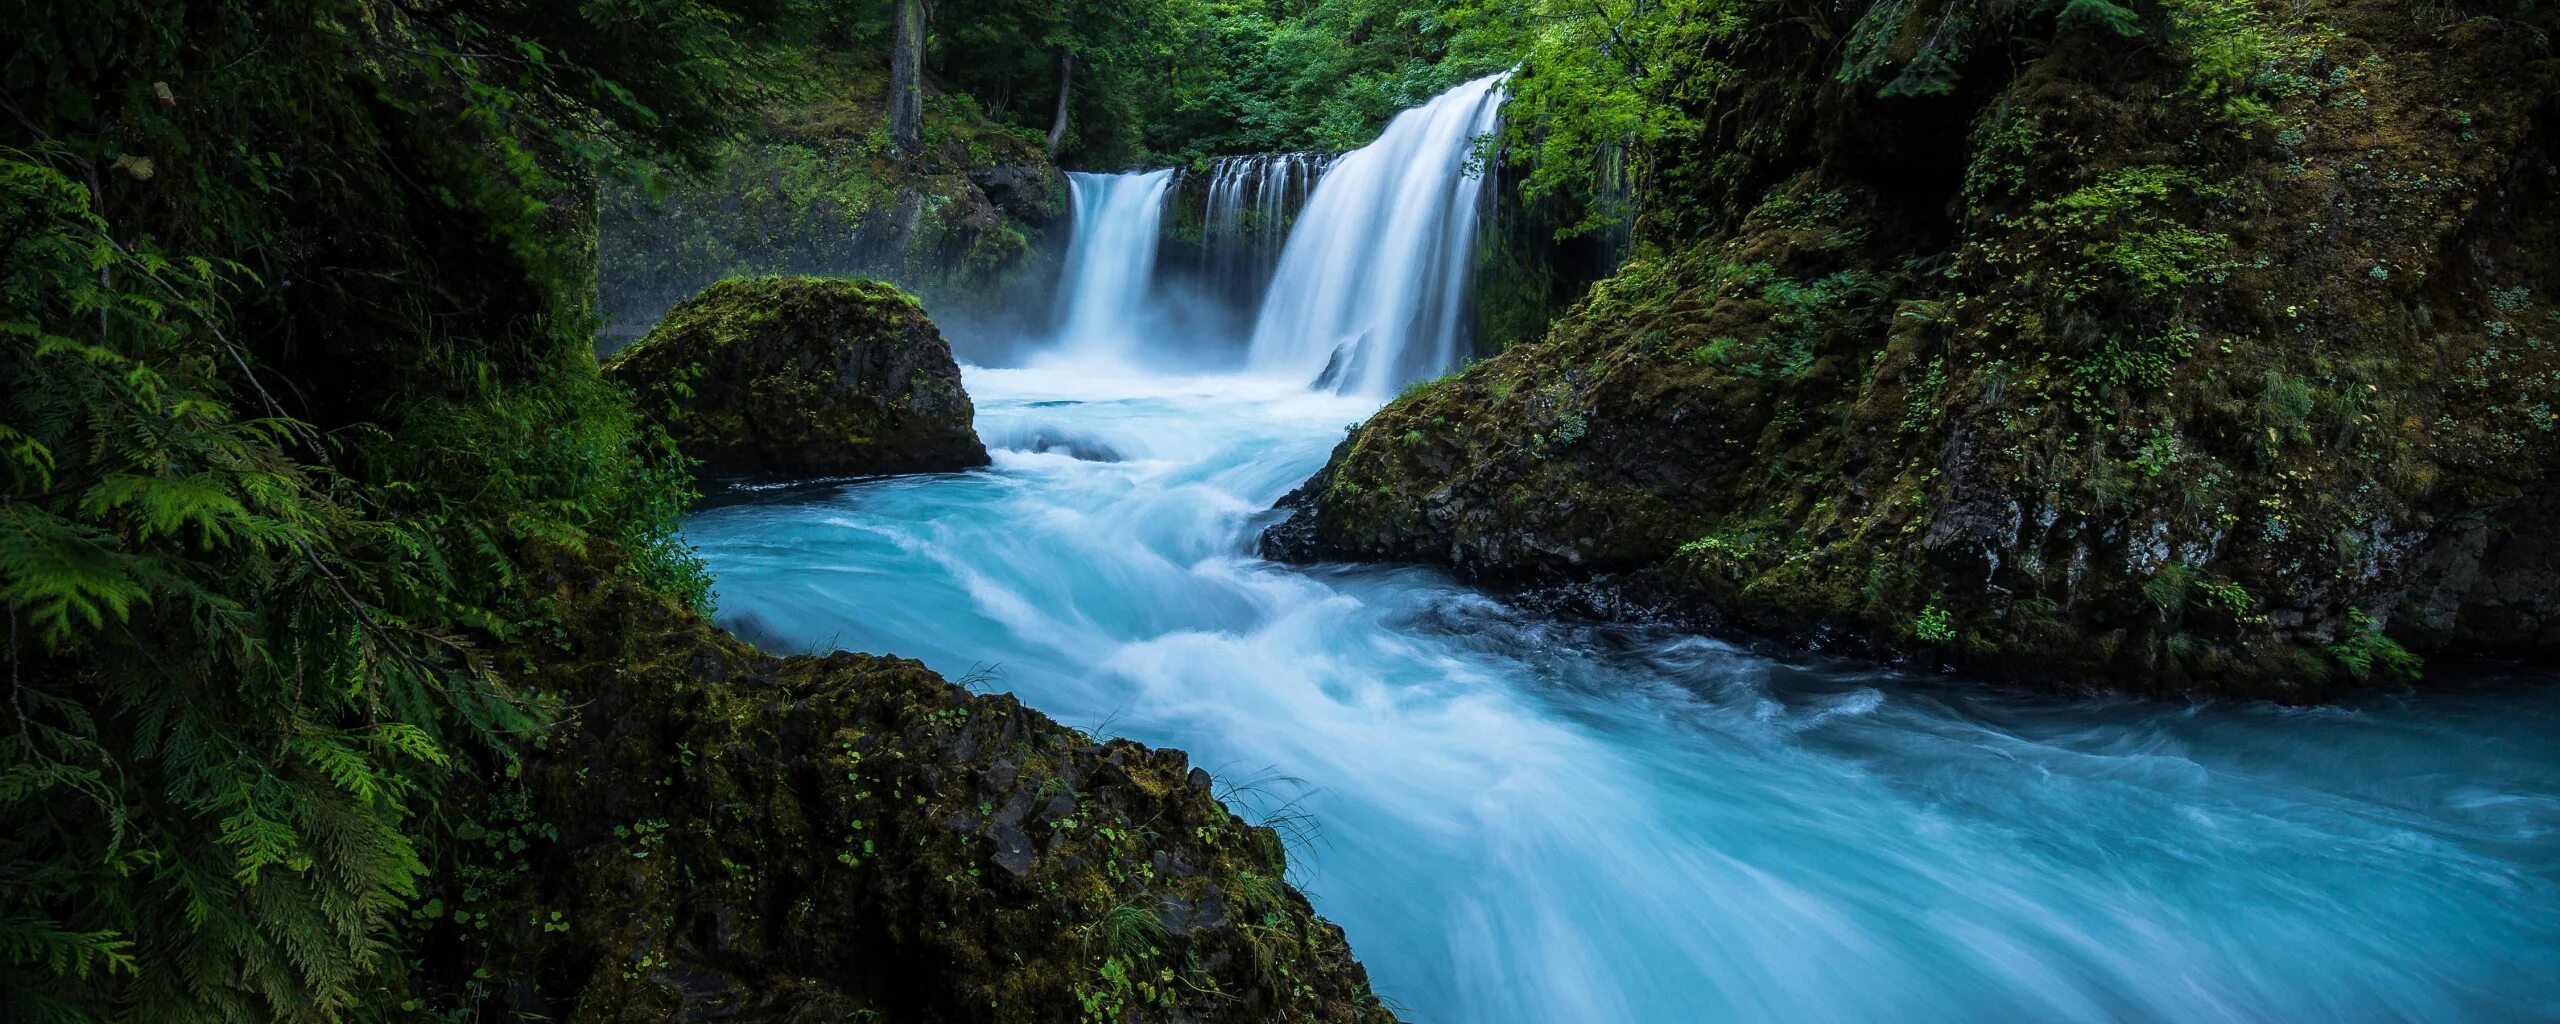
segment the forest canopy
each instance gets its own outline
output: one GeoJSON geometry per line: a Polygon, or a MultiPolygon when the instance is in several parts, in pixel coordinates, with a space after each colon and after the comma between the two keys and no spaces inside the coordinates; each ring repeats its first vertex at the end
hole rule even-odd
{"type": "Polygon", "coordinates": [[[964,7],[913,0],[868,0],[830,11],[809,52],[826,55],[887,53],[918,45],[923,80],[947,102],[968,103],[1005,128],[1048,143],[1059,160],[1075,167],[1196,166],[1225,153],[1347,150],[1367,143],[1394,115],[1467,80],[1508,70],[1513,98],[1504,138],[1487,150],[1525,171],[1529,199],[1571,199],[1568,231],[1626,222],[1631,159],[1639,148],[1687,130],[1677,102],[1713,85],[1716,69],[1702,55],[1709,40],[1739,25],[1739,0],[1263,0],[1002,0],[964,7]],[[925,31],[906,45],[898,28],[903,14],[920,14],[925,31]]]}

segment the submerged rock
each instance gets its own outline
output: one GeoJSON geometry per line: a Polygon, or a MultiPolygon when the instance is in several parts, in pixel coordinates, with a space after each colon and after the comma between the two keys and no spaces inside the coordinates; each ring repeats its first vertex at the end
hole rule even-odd
{"type": "Polygon", "coordinates": [[[1004,695],[973,694],[910,660],[850,654],[778,658],[753,649],[650,590],[572,560],[545,577],[566,631],[509,654],[525,689],[558,698],[568,719],[524,758],[520,777],[497,792],[444,807],[487,825],[485,864],[453,874],[460,891],[435,895],[467,913],[438,923],[435,941],[480,942],[483,953],[445,960],[509,982],[493,989],[468,978],[432,979],[438,1005],[503,1018],[572,1021],[1236,1021],[1391,1022],[1342,936],[1288,883],[1282,839],[1231,814],[1181,752],[1089,738],[1004,695]]]}
{"type": "Polygon", "coordinates": [[[989,459],[973,428],[974,411],[948,343],[912,297],[880,282],[802,277],[724,279],[678,306],[644,338],[605,363],[606,375],[634,389],[642,412],[665,427],[681,449],[713,476],[808,477],[946,471],[986,465],[989,459]]]}
{"type": "Polygon", "coordinates": [[[2314,699],[2354,687],[2410,683],[2425,650],[2530,654],[2560,643],[2560,148],[2560,16],[2544,8],[2445,8],[2361,0],[2184,6],[2114,22],[2052,14],[2057,6],[1952,3],[1757,7],[1738,31],[1700,26],[1727,75],[1689,107],[1701,134],[1658,148],[1645,207],[1635,256],[1546,337],[1410,392],[1349,437],[1264,541],[1274,557],[1425,560],[1617,614],[1649,614],[2079,688],[2314,699]]]}

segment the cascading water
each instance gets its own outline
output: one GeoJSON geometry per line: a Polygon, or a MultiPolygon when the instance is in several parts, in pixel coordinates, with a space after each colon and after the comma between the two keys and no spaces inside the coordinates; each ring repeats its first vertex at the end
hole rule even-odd
{"type": "MultiPolygon", "coordinates": [[[[1323,829],[1291,854],[1292,876],[1346,932],[1382,993],[1415,1022],[1674,1024],[1703,1021],[2560,1021],[2560,703],[2554,681],[2329,709],[2062,701],[1836,663],[1779,661],[1710,640],[1647,629],[1575,626],[1520,613],[1432,571],[1390,567],[1280,568],[1251,554],[1274,500],[1309,476],[1380,395],[1309,392],[1303,376],[1172,377],[1072,361],[1043,369],[967,369],[992,469],[763,496],[696,515],[686,530],[716,573],[722,613],[790,651],[836,646],[911,655],[954,677],[978,669],[1061,721],[1175,747],[1242,787],[1248,815],[1257,792],[1323,829]]],[[[1328,212],[1302,218],[1287,303],[1327,294],[1342,323],[1382,323],[1371,308],[1425,304],[1362,291],[1389,265],[1442,289],[1424,254],[1451,230],[1397,223],[1388,181],[1411,167],[1381,159],[1336,170],[1328,212]]],[[[1103,223],[1079,237],[1080,274],[1111,262],[1113,286],[1071,289],[1107,325],[1141,303],[1154,215],[1143,238],[1103,223]]],[[[1437,149],[1395,138],[1402,160],[1447,154],[1489,123],[1490,81],[1455,111],[1436,101],[1437,149]]],[[[1162,188],[1150,176],[1087,176],[1078,182],[1081,214],[1162,188]]],[[[1314,333],[1303,349],[1274,343],[1271,360],[1313,375],[1327,357],[1314,333]]],[[[1423,187],[1421,204],[1445,219],[1452,196],[1423,187]]],[[[1373,345],[1437,344],[1408,330],[1373,345]]]]}
{"type": "Polygon", "coordinates": [[[1291,215],[1333,158],[1315,153],[1284,153],[1225,157],[1212,163],[1202,220],[1202,270],[1212,287],[1224,298],[1250,309],[1261,302],[1276,267],[1291,215]]]}
{"type": "Polygon", "coordinates": [[[1403,383],[1446,371],[1458,363],[1465,292],[1483,177],[1474,165],[1475,140],[1497,128],[1504,75],[1494,75],[1465,84],[1395,118],[1374,144],[1342,156],[1324,175],[1296,220],[1253,331],[1248,364],[1256,371],[1298,377],[1343,393],[1377,395],[1403,383]]]}
{"type": "Polygon", "coordinates": [[[1059,353],[1083,360],[1129,361],[1153,314],[1146,301],[1156,261],[1162,217],[1175,172],[1166,169],[1122,174],[1069,173],[1074,232],[1060,293],[1063,310],[1055,345],[1059,353]]]}

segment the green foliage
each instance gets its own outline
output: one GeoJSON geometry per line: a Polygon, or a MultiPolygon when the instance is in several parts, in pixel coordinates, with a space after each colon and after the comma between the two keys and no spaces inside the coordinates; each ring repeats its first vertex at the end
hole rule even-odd
{"type": "MultiPolygon", "coordinates": [[[[1191,164],[1233,152],[1352,148],[1366,143],[1395,114],[1463,81],[1512,66],[1526,45],[1516,17],[1532,0],[1443,0],[1415,5],[1383,0],[1319,0],[1281,5],[1249,0],[1086,0],[1074,4],[997,0],[985,4],[937,7],[928,46],[927,72],[950,95],[964,96],[998,122],[1039,133],[1049,128],[1061,86],[1061,57],[1073,58],[1067,82],[1070,115],[1064,155],[1077,164],[1106,167],[1152,162],[1191,164]]],[[[873,56],[886,51],[888,5],[822,7],[831,28],[817,43],[823,51],[873,56]]]]}
{"type": "Polygon", "coordinates": [[[2129,338],[2116,334],[2108,334],[2096,351],[2074,361],[2071,367],[2074,396],[2084,398],[2102,397],[2119,389],[2157,390],[2167,386],[2175,365],[2192,356],[2201,334],[2192,328],[2181,325],[2145,338],[2129,338]]]}
{"type": "Polygon", "coordinates": [[[1758,530],[1721,530],[1684,543],[1677,549],[1677,553],[1690,556],[1716,555],[1740,561],[1754,558],[1762,547],[1763,537],[1758,530]]]}
{"type": "Polygon", "coordinates": [[[1816,365],[1818,349],[1826,338],[1843,336],[1871,312],[1885,291],[1882,280],[1861,271],[1840,271],[1807,282],[1783,277],[1765,263],[1718,267],[1718,275],[1769,307],[1768,331],[1752,338],[1720,336],[1690,350],[1686,358],[1696,363],[1729,368],[1746,378],[1786,380],[1802,377],[1816,365]]]}
{"type": "Polygon", "coordinates": [[[2069,0],[2058,15],[2058,22],[2065,27],[2089,26],[2129,38],[2143,35],[2143,30],[2139,15],[2131,9],[2109,0],[2069,0]]]}
{"type": "Polygon", "coordinates": [[[1921,642],[1941,645],[1953,642],[1957,636],[1950,613],[1931,603],[1922,609],[1913,625],[1913,636],[1921,642]]]}
{"type": "Polygon", "coordinates": [[[2179,167],[2157,164],[2128,167],[2109,173],[2096,182],[2034,207],[2035,212],[2085,240],[2080,251],[2092,262],[2068,278],[2062,298],[2067,301],[2108,284],[2124,285],[2140,296],[2155,296],[2204,281],[2226,268],[2233,243],[2227,235],[2200,230],[2178,220],[2173,211],[2183,201],[2228,199],[2228,186],[2202,183],[2179,167]]]}
{"type": "Polygon", "coordinates": [[[1393,115],[1465,80],[1498,71],[1515,61],[1517,49],[1498,18],[1482,17],[1477,0],[1404,4],[1386,0],[1322,0],[1286,7],[1213,0],[1201,3],[1189,37],[1197,56],[1182,62],[1149,137],[1152,147],[1182,163],[1222,152],[1352,148],[1366,143],[1393,115]]]}
{"type": "Polygon", "coordinates": [[[2251,0],[2164,0],[2174,28],[2173,38],[2185,46],[2190,58],[2188,93],[2231,123],[2244,126],[2264,123],[2273,113],[2266,94],[2279,80],[2277,70],[2288,62],[2317,55],[2319,48],[2298,38],[2270,19],[2266,10],[2251,0]]]}
{"type": "Polygon", "coordinates": [[[1947,380],[1944,357],[1934,357],[1925,376],[1911,387],[1906,406],[1906,414],[1902,424],[1903,430],[1916,432],[1925,429],[1939,417],[1939,404],[1944,396],[1947,380]]]}
{"type": "Polygon", "coordinates": [[[2201,597],[2206,608],[2235,617],[2246,617],[2255,606],[2255,598],[2238,582],[2208,578],[2199,570],[2182,562],[2170,562],[2160,566],[2142,588],[2145,596],[2168,618],[2179,616],[2193,597],[2201,597]]]}
{"type": "Polygon", "coordinates": [[[492,774],[549,714],[543,698],[508,687],[482,651],[544,621],[527,560],[597,542],[630,548],[645,578],[701,598],[702,574],[673,533],[684,473],[596,374],[588,353],[591,240],[578,215],[599,163],[643,173],[707,161],[735,102],[764,96],[776,62],[758,39],[788,6],[759,0],[635,0],[609,5],[532,5],[464,0],[389,6],[356,0],[200,1],[153,6],[69,5],[29,19],[1,77],[11,113],[0,141],[0,609],[6,619],[8,722],[0,749],[0,1017],[15,1020],[273,1021],[373,1016],[404,984],[399,925],[446,836],[429,796],[492,774]]]}
{"type": "Polygon", "coordinates": [[[1510,24],[1531,27],[1525,62],[1509,86],[1513,96],[1506,110],[1506,140],[1528,171],[1520,187],[1526,201],[1575,200],[1584,215],[1559,233],[1569,235],[1623,225],[1635,218],[1632,184],[1648,148],[1692,135],[1699,129],[1688,110],[1733,73],[1710,54],[1710,46],[1743,30],[1747,5],[1736,0],[1514,0],[1506,5],[1487,3],[1487,9],[1504,9],[1510,24]]]}
{"type": "Polygon", "coordinates": [[[2203,596],[2209,605],[2231,615],[2238,616],[2246,615],[2255,605],[2255,598],[2240,584],[2230,581],[2205,580],[2197,582],[2194,589],[2203,596]]]}
{"type": "Polygon", "coordinates": [[[2350,609],[2350,622],[2352,631],[2328,648],[2333,659],[2353,677],[2359,680],[2368,680],[2379,676],[2406,683],[2421,679],[2423,662],[2420,657],[2383,634],[2379,622],[2361,609],[2350,609]]]}
{"type": "Polygon", "coordinates": [[[158,1019],[327,1015],[351,1009],[381,963],[392,918],[424,872],[409,797],[451,763],[450,749],[480,730],[521,727],[528,719],[435,629],[415,598],[457,589],[418,524],[369,518],[353,481],[292,457],[310,429],[287,418],[238,416],[221,370],[242,355],[223,335],[218,265],[123,248],[91,211],[88,190],[21,152],[0,163],[0,217],[13,227],[5,301],[7,418],[16,445],[0,515],[0,594],[7,598],[14,730],[0,734],[7,771],[0,804],[20,826],[0,846],[0,873],[9,879],[10,990],[48,1000],[44,1015],[83,1018],[128,1001],[158,1019]],[[207,988],[189,978],[237,979],[207,988]]]}
{"type": "Polygon", "coordinates": [[[1577,412],[1559,418],[1555,427],[1537,437],[1537,447],[1540,452],[1551,455],[1575,444],[1586,436],[1589,426],[1587,418],[1577,412]]]}
{"type": "Polygon", "coordinates": [[[2268,370],[2258,404],[2259,414],[2271,441],[2290,441],[2307,442],[2311,441],[2310,420],[2317,406],[2310,382],[2302,377],[2277,370],[2268,370]]]}
{"type": "Polygon", "coordinates": [[[2143,586],[2143,593],[2165,616],[2174,617],[2182,611],[2190,591],[2198,576],[2197,571],[2181,562],[2170,562],[2160,566],[2154,574],[2143,586]]]}

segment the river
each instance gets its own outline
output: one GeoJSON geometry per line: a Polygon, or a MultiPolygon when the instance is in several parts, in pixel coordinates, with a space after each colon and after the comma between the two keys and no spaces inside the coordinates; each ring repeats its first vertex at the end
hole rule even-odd
{"type": "Polygon", "coordinates": [[[1806,658],[1780,658],[1665,630],[1570,623],[1521,612],[1433,571],[1406,567],[1283,568],[1251,553],[1271,507],[1397,386],[1455,364],[1479,181],[1469,155],[1501,104],[1500,76],[1466,84],[1397,118],[1374,146],[1319,163],[1295,155],[1222,166],[1207,192],[1213,234],[1252,204],[1267,227],[1313,168],[1323,169],[1272,268],[1251,335],[1212,352],[1168,315],[1152,273],[1170,171],[1075,176],[1076,230],[1054,336],[1014,346],[1027,365],[964,372],[994,464],[980,472],[744,493],[693,517],[686,530],[716,571],[722,619],[770,649],[897,652],[982,688],[1009,690],[1071,726],[1187,750],[1240,809],[1290,838],[1294,879],[1347,933],[1383,995],[1413,1022],[1972,1021],[2560,1021],[2560,684],[2486,678],[2458,691],[2316,709],[2071,700],[1806,658]]]}
{"type": "Polygon", "coordinates": [[[1293,877],[1348,934],[1385,996],[1415,1022],[2560,1020],[2560,691],[2522,684],[2324,709],[2055,700],[1823,661],[1774,659],[1693,635],[1559,622],[1516,611],[1434,572],[1404,567],[1291,569],[1254,558],[1252,540],[1273,501],[1309,474],[1373,402],[1247,376],[1165,378],[1054,366],[968,371],[995,466],[983,472],[762,492],[697,515],[687,529],[717,572],[722,615],[771,647],[892,651],[1020,697],[1072,726],[1190,751],[1253,817],[1275,818],[1293,838],[1293,877]]]}

